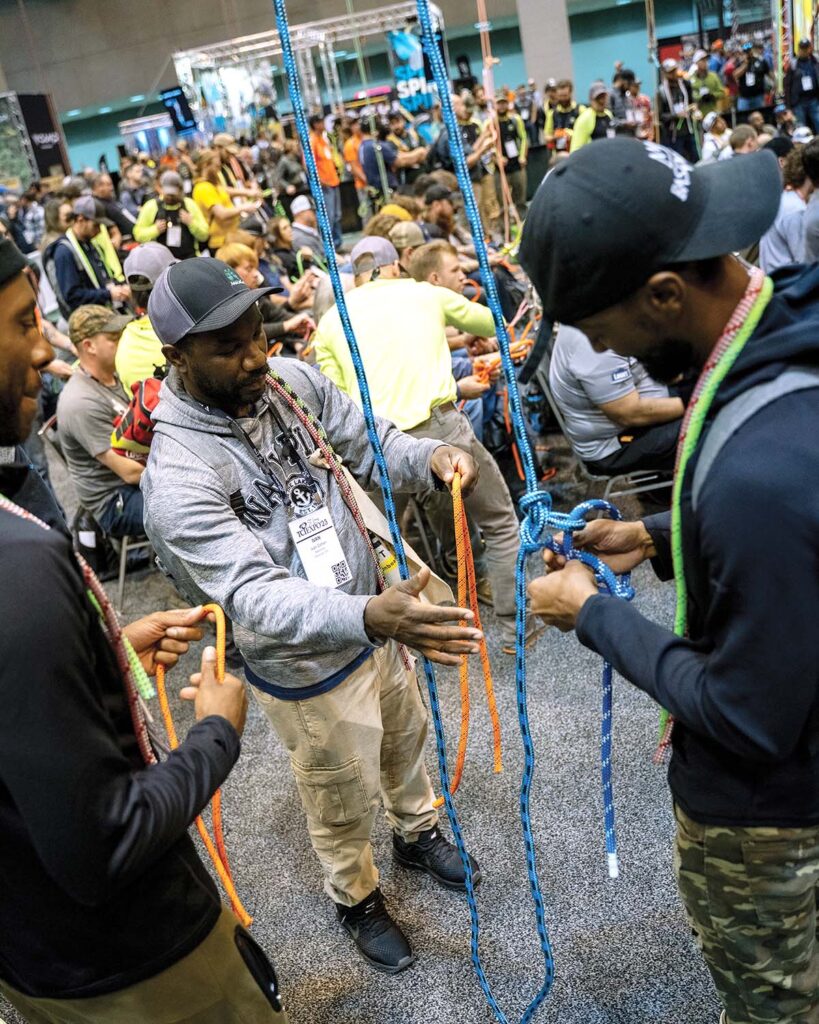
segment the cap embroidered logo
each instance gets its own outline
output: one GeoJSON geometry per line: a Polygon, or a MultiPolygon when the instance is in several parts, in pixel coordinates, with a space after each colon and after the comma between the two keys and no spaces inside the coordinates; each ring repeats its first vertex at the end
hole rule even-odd
{"type": "Polygon", "coordinates": [[[672,170],[673,178],[670,193],[683,202],[687,202],[691,183],[691,167],[680,155],[653,142],[642,142],[649,157],[672,170]]]}
{"type": "Polygon", "coordinates": [[[231,284],[231,286],[242,285],[243,283],[242,279],[234,269],[226,266],[224,273],[226,278],[231,284]]]}

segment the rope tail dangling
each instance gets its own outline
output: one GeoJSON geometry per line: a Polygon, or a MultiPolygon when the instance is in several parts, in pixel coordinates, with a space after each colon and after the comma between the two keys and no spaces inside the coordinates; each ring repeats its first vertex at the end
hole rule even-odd
{"type": "MultiPolygon", "coordinates": [[[[200,814],[196,819],[197,830],[231,903],[234,914],[244,927],[250,927],[252,919],[241,903],[233,881],[223,835],[221,804],[221,790],[217,788],[211,801],[214,843],[200,814]]],[[[158,663],[156,677],[156,688],[161,711],[171,749],[176,749],[179,745],[165,686],[165,667],[158,663]]],[[[226,622],[223,610],[217,604],[204,605],[205,612],[213,613],[216,622],[217,682],[222,683],[225,677],[226,622]]]]}
{"type": "MultiPolygon", "coordinates": [[[[283,59],[298,137],[303,151],[305,166],[314,203],[337,308],[356,374],[368,436],[381,483],[385,512],[401,578],[409,579],[407,560],[398,524],[394,499],[386,462],[375,424],[375,419],[363,364],[348,312],[335,254],[327,209],[310,143],[308,127],[289,27],[285,0],[273,0],[283,59]]],[[[470,946],[472,962],[487,1003],[499,1024],[510,1024],[493,994],[481,962],[479,950],[479,915],[475,896],[472,866],[466,850],[459,818],[451,794],[446,742],[436,678],[431,662],[423,657],[422,662],[434,729],[441,789],[454,840],[464,870],[467,905],[469,909],[471,933],[470,946]]]]}
{"type": "MultiPolygon", "coordinates": [[[[474,626],[482,631],[478,603],[476,578],[468,524],[461,489],[461,474],[455,472],[452,486],[453,511],[458,570],[457,576],[458,584],[457,600],[459,607],[468,607],[474,613],[474,626]]],[[[461,703],[461,723],[456,763],[451,786],[452,794],[456,793],[459,787],[465,762],[469,726],[470,704],[468,655],[463,654],[460,661],[459,672],[461,703]]],[[[487,702],[493,734],[493,769],[496,774],[502,772],[502,755],[501,732],[485,635],[479,645],[487,702]]],[[[444,797],[439,797],[434,804],[437,809],[444,805],[444,797]]]]}

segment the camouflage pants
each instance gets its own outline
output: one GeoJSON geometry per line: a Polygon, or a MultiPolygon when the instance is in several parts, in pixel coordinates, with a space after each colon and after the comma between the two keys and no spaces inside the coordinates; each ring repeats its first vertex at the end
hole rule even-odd
{"type": "Polygon", "coordinates": [[[817,888],[819,884],[819,827],[803,829],[705,826],[693,821],[675,806],[678,827],[675,854],[675,873],[688,916],[726,1011],[729,1024],[819,1024],[819,952],[817,908],[817,888]]]}

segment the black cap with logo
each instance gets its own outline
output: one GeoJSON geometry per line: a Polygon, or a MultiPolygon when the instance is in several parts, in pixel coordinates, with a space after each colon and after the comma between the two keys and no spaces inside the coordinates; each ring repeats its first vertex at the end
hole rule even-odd
{"type": "Polygon", "coordinates": [[[159,276],[149,298],[147,315],[156,334],[165,344],[175,344],[188,335],[215,331],[228,326],[236,321],[262,296],[283,290],[275,287],[249,289],[235,270],[223,262],[214,258],[194,258],[172,264],[159,276]]]}
{"type": "Polygon", "coordinates": [[[548,174],[535,195],[525,221],[519,253],[520,262],[541,297],[547,319],[572,324],[626,299],[664,265],[712,258],[740,250],[759,240],[777,217],[783,184],[775,154],[762,151],[694,167],[673,151],[655,143],[617,138],[596,141],[577,151],[548,174]]]}

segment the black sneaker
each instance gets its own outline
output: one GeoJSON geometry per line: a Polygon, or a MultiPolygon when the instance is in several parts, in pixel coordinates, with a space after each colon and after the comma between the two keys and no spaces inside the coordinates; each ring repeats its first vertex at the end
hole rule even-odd
{"type": "Polygon", "coordinates": [[[389,915],[380,889],[376,888],[368,897],[352,907],[335,904],[340,924],[352,937],[361,955],[376,969],[383,972],[393,974],[403,971],[414,963],[415,955],[405,935],[389,915]]]}
{"type": "MultiPolygon", "coordinates": [[[[411,869],[424,871],[442,886],[451,889],[464,891],[466,887],[464,869],[456,846],[445,839],[437,827],[422,832],[416,842],[409,843],[397,834],[393,832],[393,850],[395,859],[404,866],[411,869]]],[[[474,887],[481,881],[481,875],[477,862],[470,856],[474,887]]]]}

